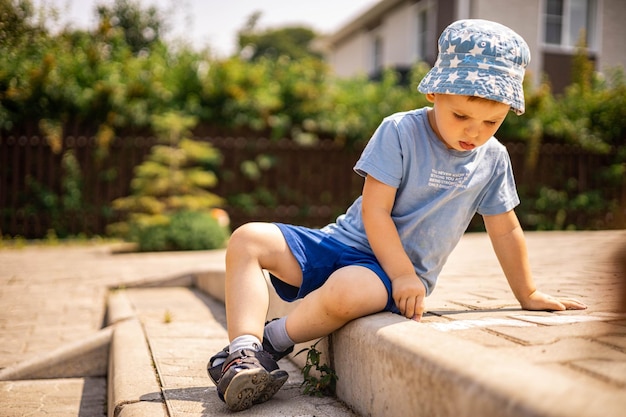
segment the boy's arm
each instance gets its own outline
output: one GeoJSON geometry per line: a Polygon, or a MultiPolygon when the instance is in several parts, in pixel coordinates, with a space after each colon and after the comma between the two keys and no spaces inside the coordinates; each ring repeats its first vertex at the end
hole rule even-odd
{"type": "Polygon", "coordinates": [[[585,309],[586,305],[577,300],[569,298],[556,298],[538,291],[535,286],[530,267],[524,235],[515,212],[512,210],[504,214],[489,216],[484,216],[484,222],[495,252],[509,284],[515,296],[523,308],[529,310],[552,310],[585,309]]]}
{"type": "Polygon", "coordinates": [[[371,246],[378,260],[392,282],[392,295],[397,307],[405,317],[419,321],[423,314],[424,309],[425,287],[415,272],[413,265],[403,247],[397,230],[391,218],[391,212],[395,199],[396,189],[379,181],[368,175],[365,180],[362,204],[362,214],[367,236],[371,246]]]}

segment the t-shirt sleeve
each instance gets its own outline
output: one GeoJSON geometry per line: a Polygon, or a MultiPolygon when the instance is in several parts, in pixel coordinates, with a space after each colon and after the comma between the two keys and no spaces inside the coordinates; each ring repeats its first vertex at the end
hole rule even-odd
{"type": "Polygon", "coordinates": [[[503,147],[501,155],[495,169],[494,176],[479,204],[477,212],[481,215],[495,215],[505,213],[516,207],[520,202],[516,187],[510,159],[505,147],[503,147]]]}
{"type": "Polygon", "coordinates": [[[403,167],[403,156],[398,129],[394,121],[385,119],[377,129],[365,148],[360,158],[354,167],[355,172],[361,176],[365,177],[369,175],[386,184],[395,188],[399,187],[402,179],[403,167]]]}

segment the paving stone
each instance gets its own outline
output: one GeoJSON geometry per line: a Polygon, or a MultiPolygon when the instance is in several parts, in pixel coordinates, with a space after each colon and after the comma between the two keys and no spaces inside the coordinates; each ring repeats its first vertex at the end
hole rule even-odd
{"type": "Polygon", "coordinates": [[[488,348],[496,348],[517,347],[520,345],[511,340],[492,333],[487,329],[479,329],[473,328],[473,329],[453,331],[453,334],[461,339],[474,342],[488,348]]]}
{"type": "Polygon", "coordinates": [[[624,352],[626,352],[626,333],[621,335],[610,335],[598,337],[597,341],[604,343],[609,346],[619,349],[624,352]]]}
{"type": "Polygon", "coordinates": [[[0,392],[1,416],[6,417],[21,417],[29,415],[64,416],[79,416],[106,417],[106,408],[105,399],[101,394],[106,388],[106,378],[74,378],[72,379],[46,380],[16,381],[8,381],[0,382],[0,392]]]}
{"type": "Polygon", "coordinates": [[[490,327],[490,330],[513,340],[518,340],[522,343],[528,345],[541,345],[555,343],[561,339],[578,337],[587,338],[599,337],[608,334],[613,334],[618,335],[626,333],[626,329],[622,326],[618,326],[607,322],[587,322],[583,323],[577,323],[558,326],[543,326],[539,332],[536,327],[516,327],[498,326],[490,327]]]}
{"type": "Polygon", "coordinates": [[[626,361],[616,361],[609,358],[605,359],[588,359],[572,361],[571,364],[576,367],[584,370],[595,376],[606,379],[621,388],[626,388],[626,361]]]}

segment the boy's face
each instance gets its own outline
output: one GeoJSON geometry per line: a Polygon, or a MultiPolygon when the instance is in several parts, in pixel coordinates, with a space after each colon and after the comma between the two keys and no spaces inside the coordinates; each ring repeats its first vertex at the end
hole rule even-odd
{"type": "Polygon", "coordinates": [[[511,106],[498,102],[481,99],[471,99],[467,96],[442,94],[430,94],[426,95],[429,102],[433,103],[433,109],[428,112],[429,123],[441,141],[450,149],[461,151],[469,151],[484,144],[492,137],[503,122],[511,106]]]}

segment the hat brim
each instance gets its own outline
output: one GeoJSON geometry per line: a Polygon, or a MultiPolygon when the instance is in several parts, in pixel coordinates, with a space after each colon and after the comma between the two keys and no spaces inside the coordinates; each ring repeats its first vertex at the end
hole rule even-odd
{"type": "Polygon", "coordinates": [[[525,111],[524,93],[521,82],[512,78],[510,74],[491,69],[471,68],[458,68],[433,67],[422,80],[418,87],[418,91],[425,94],[432,93],[462,95],[480,97],[509,105],[516,114],[521,116],[525,111]]]}

